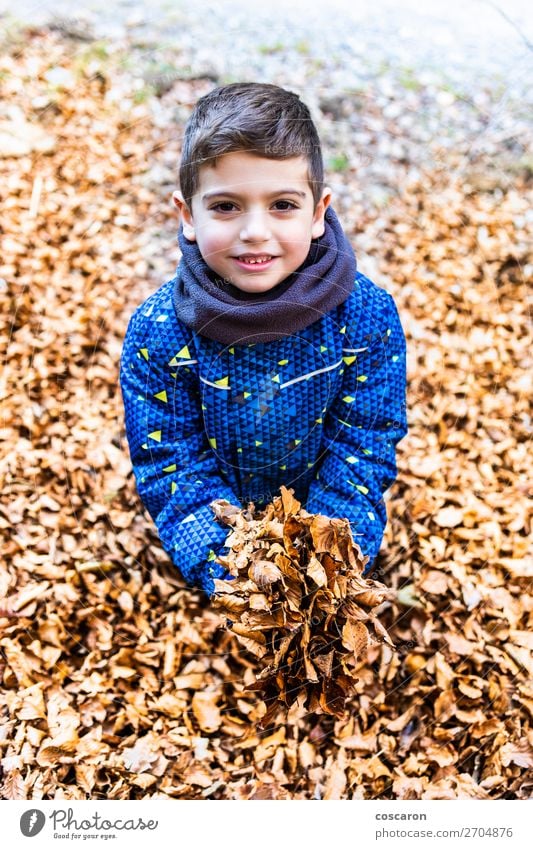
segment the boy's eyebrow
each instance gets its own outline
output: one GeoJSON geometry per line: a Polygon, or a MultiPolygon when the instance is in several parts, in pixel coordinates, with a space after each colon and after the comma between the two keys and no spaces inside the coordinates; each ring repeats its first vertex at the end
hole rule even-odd
{"type": "MultiPolygon", "coordinates": [[[[202,200],[208,200],[220,196],[237,198],[241,195],[230,191],[220,190],[216,190],[211,192],[206,193],[202,196],[202,200]]],[[[272,197],[280,195],[286,195],[290,194],[299,196],[306,199],[306,193],[302,191],[291,188],[282,189],[272,192],[267,196],[272,197]]]]}

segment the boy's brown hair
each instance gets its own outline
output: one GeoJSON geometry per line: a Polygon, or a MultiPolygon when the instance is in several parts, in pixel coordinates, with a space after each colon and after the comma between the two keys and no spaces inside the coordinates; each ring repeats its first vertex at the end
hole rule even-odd
{"type": "Polygon", "coordinates": [[[229,152],[246,151],[271,159],[283,159],[303,155],[309,164],[309,181],[316,206],[322,194],[324,177],[323,161],[319,137],[308,108],[296,94],[275,85],[259,83],[235,83],[216,88],[198,100],[186,126],[179,175],[181,192],[188,207],[199,185],[199,171],[202,165],[214,166],[218,157],[229,152]]]}

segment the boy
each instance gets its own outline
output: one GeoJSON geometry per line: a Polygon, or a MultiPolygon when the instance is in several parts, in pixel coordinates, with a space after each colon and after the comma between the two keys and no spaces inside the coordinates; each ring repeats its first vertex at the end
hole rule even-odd
{"type": "Polygon", "coordinates": [[[136,310],[127,331],[120,367],[127,435],[138,491],[156,525],[164,547],[187,581],[213,593],[213,578],[228,575],[217,559],[229,530],[217,523],[209,503],[220,498],[235,504],[265,506],[283,485],[291,487],[307,511],[350,520],[354,538],[371,564],[379,548],[387,518],[383,494],[396,478],[395,445],[405,434],[405,340],[392,297],[357,271],[354,253],[330,204],[331,192],[324,184],[320,141],[309,111],[296,94],[268,84],[239,83],[217,88],[199,100],[186,126],[180,171],[180,189],[172,197],[182,219],[178,238],[182,256],[175,278],[164,284],[136,310]]]}

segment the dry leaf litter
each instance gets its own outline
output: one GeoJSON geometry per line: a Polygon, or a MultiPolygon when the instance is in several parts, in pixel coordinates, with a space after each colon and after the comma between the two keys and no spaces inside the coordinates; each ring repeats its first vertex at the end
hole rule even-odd
{"type": "MultiPolygon", "coordinates": [[[[335,652],[350,685],[346,713],[339,716],[321,681],[328,653],[305,651],[304,639],[286,649],[320,679],[292,694],[285,682],[275,694],[280,713],[266,718],[272,683],[259,675],[279,643],[268,628],[262,660],[225,627],[225,618],[201,594],[187,589],[169,562],[137,497],[123,434],[117,370],[123,332],[134,305],[172,273],[168,259],[177,224],[167,201],[179,155],[179,141],[164,109],[176,109],[181,122],[198,96],[213,87],[210,79],[175,79],[157,95],[136,96],[131,71],[111,44],[79,42],[60,33],[36,29],[5,45],[1,61],[0,153],[3,244],[0,271],[3,358],[0,529],[3,555],[0,567],[0,759],[2,798],[371,799],[528,798],[532,792],[531,567],[528,555],[529,326],[524,281],[531,269],[527,235],[530,189],[528,168],[497,172],[497,150],[468,158],[456,145],[434,149],[426,162],[381,144],[408,131],[384,108],[402,94],[376,87],[352,120],[364,123],[367,141],[387,164],[387,203],[365,200],[373,166],[338,175],[340,207],[359,254],[396,298],[408,337],[410,433],[400,446],[400,477],[388,502],[390,521],[372,579],[390,588],[378,611],[394,648],[359,613],[321,623],[342,645],[366,639],[366,658],[335,652]]],[[[334,604],[329,583],[345,576],[320,551],[304,576],[306,604],[334,604]]],[[[308,541],[313,519],[290,509],[285,521],[308,541]]],[[[265,593],[264,563],[254,581],[269,605],[277,590],[275,581],[265,593]]],[[[333,138],[336,117],[324,104],[321,131],[333,138]]],[[[299,592],[284,554],[277,550],[289,591],[299,592]]],[[[280,502],[266,521],[281,522],[280,502]]],[[[287,594],[286,616],[299,617],[287,594]]],[[[351,110],[354,96],[338,100],[351,110]]]]}
{"type": "Polygon", "coordinates": [[[354,692],[356,661],[366,657],[367,646],[385,641],[392,645],[386,630],[373,612],[389,595],[386,586],[363,576],[362,572],[368,560],[354,543],[349,521],[308,513],[287,487],[282,487],[280,496],[256,517],[254,504],[244,512],[222,499],[212,505],[217,519],[235,529],[226,540],[230,555],[217,558],[228,570],[233,580],[215,580],[214,608],[226,614],[226,624],[241,645],[265,664],[250,689],[261,692],[268,706],[260,727],[266,727],[277,716],[279,703],[289,707],[296,702],[307,710],[344,717],[347,697],[354,692]]]}

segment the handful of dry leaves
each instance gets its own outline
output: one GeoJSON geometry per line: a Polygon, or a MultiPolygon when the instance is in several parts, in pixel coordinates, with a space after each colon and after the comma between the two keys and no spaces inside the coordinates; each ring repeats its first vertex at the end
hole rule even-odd
{"type": "Polygon", "coordinates": [[[226,624],[243,647],[266,663],[249,689],[260,691],[267,704],[267,714],[262,721],[265,726],[281,705],[288,707],[298,699],[308,711],[321,711],[341,717],[344,712],[346,699],[352,692],[357,679],[355,670],[370,644],[384,641],[393,644],[373,610],[391,595],[386,585],[362,576],[367,560],[354,542],[348,520],[309,514],[293,496],[292,491],[282,487],[281,494],[261,512],[255,512],[253,503],[243,511],[223,500],[213,502],[212,507],[218,520],[234,528],[225,543],[231,550],[227,556],[218,558],[232,576],[234,580],[216,580],[213,606],[226,616],[226,624]]]}

